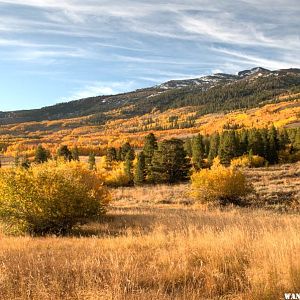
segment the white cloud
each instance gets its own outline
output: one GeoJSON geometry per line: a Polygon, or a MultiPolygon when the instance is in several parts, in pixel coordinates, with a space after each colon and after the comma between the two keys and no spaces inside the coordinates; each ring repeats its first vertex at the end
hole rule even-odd
{"type": "Polygon", "coordinates": [[[296,67],[300,67],[300,63],[297,63],[297,61],[283,58],[282,60],[277,60],[265,58],[236,51],[226,49],[222,48],[212,48],[212,50],[229,56],[238,58],[240,63],[247,64],[251,64],[255,66],[259,66],[272,69],[278,69],[296,67]]]}
{"type": "Polygon", "coordinates": [[[129,91],[133,89],[135,82],[133,81],[129,81],[125,82],[95,82],[87,84],[80,89],[75,90],[71,95],[67,97],[63,97],[63,101],[68,101],[85,98],[97,96],[102,95],[110,95],[117,94],[124,91],[129,91]]]}

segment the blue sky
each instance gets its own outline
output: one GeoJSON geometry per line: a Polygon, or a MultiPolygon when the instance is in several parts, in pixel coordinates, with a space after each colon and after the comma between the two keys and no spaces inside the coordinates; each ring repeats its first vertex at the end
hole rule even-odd
{"type": "Polygon", "coordinates": [[[98,95],[119,93],[154,85],[172,79],[191,78],[218,72],[234,73],[243,69],[260,66],[272,69],[295,67],[300,67],[300,0],[189,0],[185,1],[105,0],[0,0],[0,88],[0,111],[35,108],[80,98],[98,95]]]}

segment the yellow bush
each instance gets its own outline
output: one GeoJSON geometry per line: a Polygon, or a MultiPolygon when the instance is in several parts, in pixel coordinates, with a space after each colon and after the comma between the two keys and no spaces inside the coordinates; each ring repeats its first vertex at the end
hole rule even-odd
{"type": "Polygon", "coordinates": [[[109,194],[107,190],[103,185],[103,177],[95,172],[89,170],[79,163],[71,162],[73,163],[58,164],[54,162],[51,162],[40,165],[34,166],[27,170],[20,168],[15,169],[11,168],[0,170],[0,215],[5,222],[9,225],[20,230],[35,234],[56,233],[64,233],[70,230],[74,225],[85,222],[104,213],[109,200],[109,194]]]}
{"type": "Polygon", "coordinates": [[[241,204],[241,199],[248,194],[252,192],[252,188],[251,184],[247,182],[245,175],[240,171],[232,167],[228,168],[223,166],[217,162],[215,162],[211,169],[203,169],[200,171],[195,173],[191,176],[192,184],[192,193],[194,197],[198,200],[202,202],[218,201],[222,204],[234,203],[235,204],[241,204]]]}
{"type": "Polygon", "coordinates": [[[248,155],[244,155],[233,159],[231,161],[231,166],[234,167],[262,167],[265,165],[266,161],[263,157],[256,155],[254,155],[250,157],[248,155]]]}
{"type": "Polygon", "coordinates": [[[114,164],[113,168],[111,170],[107,171],[105,179],[105,183],[109,186],[115,187],[126,186],[129,184],[130,180],[125,172],[124,165],[124,163],[122,162],[120,163],[114,164]]]}

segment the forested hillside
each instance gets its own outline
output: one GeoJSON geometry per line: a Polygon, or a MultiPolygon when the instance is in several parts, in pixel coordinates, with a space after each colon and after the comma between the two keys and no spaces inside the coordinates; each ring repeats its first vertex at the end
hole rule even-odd
{"type": "Polygon", "coordinates": [[[85,120],[85,124],[102,124],[106,121],[116,119],[110,112],[116,109],[121,110],[122,118],[128,118],[136,116],[141,116],[154,110],[165,111],[169,109],[187,106],[195,106],[199,115],[224,111],[228,111],[243,108],[251,108],[266,103],[278,101],[278,96],[287,93],[294,93],[300,91],[300,69],[294,69],[271,71],[261,68],[253,68],[255,69],[242,71],[238,75],[222,74],[217,74],[196,79],[171,81],[155,87],[143,89],[128,93],[109,96],[101,96],[78,100],[73,101],[39,109],[10,112],[0,112],[0,124],[11,124],[31,121],[58,120],[64,118],[70,118],[88,116],[90,117],[85,120]]]}

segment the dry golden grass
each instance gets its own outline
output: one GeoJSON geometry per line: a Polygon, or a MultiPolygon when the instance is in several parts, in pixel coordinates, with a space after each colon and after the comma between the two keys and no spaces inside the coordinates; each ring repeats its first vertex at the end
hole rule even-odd
{"type": "Polygon", "coordinates": [[[300,220],[299,216],[285,215],[276,215],[271,213],[237,210],[224,212],[216,211],[212,212],[188,209],[168,209],[154,208],[150,209],[115,210],[104,223],[92,224],[83,229],[82,233],[94,233],[95,237],[58,238],[2,237],[0,251],[1,266],[0,281],[1,299],[260,299],[280,299],[285,291],[299,291],[300,287],[300,220]]]}
{"type": "MultiPolygon", "coordinates": [[[[49,237],[43,238],[21,237],[8,237],[1,234],[0,255],[0,299],[91,299],[148,299],[251,299],[256,300],[283,299],[284,292],[300,292],[300,216],[296,214],[280,213],[257,209],[207,209],[192,205],[181,204],[183,200],[190,203],[186,193],[187,185],[131,188],[113,190],[116,199],[112,204],[107,216],[97,222],[83,226],[75,232],[73,237],[49,237]]],[[[268,175],[270,180],[278,180],[276,174],[284,179],[295,178],[295,173],[290,174],[295,167],[284,166],[280,168],[257,170],[250,176],[257,177],[255,184],[258,188],[262,187],[260,181],[268,175]]],[[[300,189],[290,181],[291,188],[300,189]]]]}

